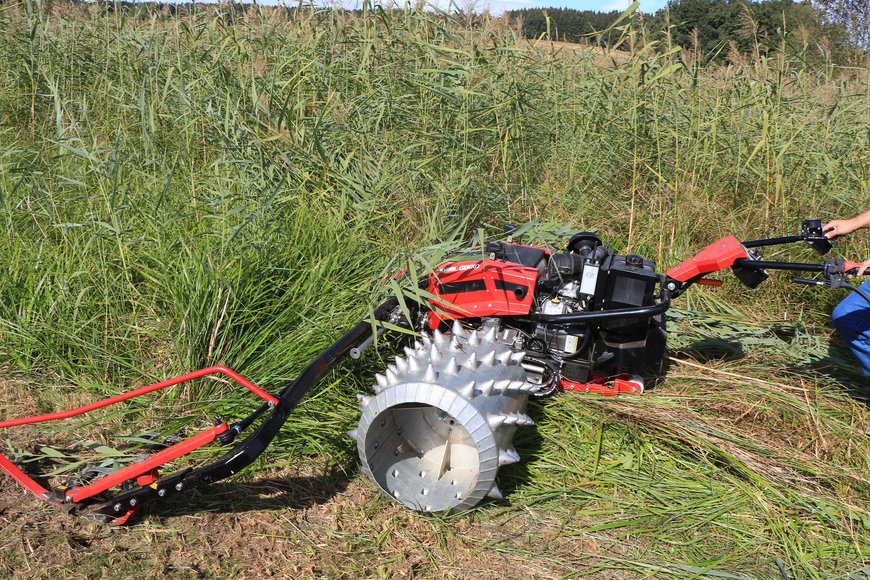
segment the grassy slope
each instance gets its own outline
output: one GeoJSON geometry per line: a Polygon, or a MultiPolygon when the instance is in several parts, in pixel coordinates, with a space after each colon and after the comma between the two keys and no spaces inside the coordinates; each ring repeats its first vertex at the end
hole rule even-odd
{"type": "MultiPolygon", "coordinates": [[[[663,46],[643,46],[628,28],[633,56],[610,61],[518,40],[498,21],[473,29],[415,11],[350,20],[316,12],[295,20],[283,11],[180,18],[108,13],[94,6],[23,4],[2,7],[0,53],[8,65],[0,79],[0,355],[7,381],[3,393],[7,417],[71,404],[209,364],[226,363],[273,390],[292,378],[318,350],[366,311],[370,281],[411,258],[437,254],[419,249],[478,227],[499,228],[503,220],[561,222],[575,229],[595,229],[611,245],[671,265],[724,234],[747,238],[791,232],[802,217],[857,213],[870,190],[870,90],[867,70],[802,69],[799,47],[765,53],[729,68],[703,69],[663,46]]],[[[446,520],[409,514],[387,503],[355,475],[355,450],[341,434],[357,418],[353,396],[384,363],[373,353],[360,366],[343,365],[310,397],[258,468],[187,503],[158,508],[130,530],[115,531],[54,517],[3,479],[4,554],[0,561],[9,574],[221,575],[301,572],[329,576],[559,576],[581,574],[689,577],[708,568],[759,577],[829,577],[862,568],[869,548],[867,409],[848,358],[830,337],[824,314],[836,298],[771,281],[752,293],[736,286],[691,293],[671,322],[670,358],[647,397],[607,401],[562,395],[533,410],[538,426],[516,444],[527,460],[504,472],[508,500],[446,520]]],[[[237,399],[224,385],[204,382],[160,403],[107,418],[109,435],[153,427],[179,428],[210,413],[238,414],[237,399]]],[[[79,441],[118,444],[95,425],[76,425],[74,432],[16,432],[15,444],[70,445],[79,441]]],[[[870,244],[855,237],[837,251],[867,256],[870,244]]],[[[556,240],[565,231],[541,226],[535,238],[556,240]]]]}

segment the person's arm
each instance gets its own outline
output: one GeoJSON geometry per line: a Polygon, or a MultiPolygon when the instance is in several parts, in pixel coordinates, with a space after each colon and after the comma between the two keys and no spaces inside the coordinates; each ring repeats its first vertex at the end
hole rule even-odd
{"type": "Polygon", "coordinates": [[[828,238],[832,239],[849,234],[858,229],[870,227],[870,209],[853,218],[845,220],[832,220],[823,226],[823,231],[828,238]]]}
{"type": "MultiPolygon", "coordinates": [[[[823,226],[823,231],[828,239],[834,239],[841,236],[847,235],[858,229],[866,228],[870,227],[870,209],[851,219],[843,220],[833,220],[823,226]]],[[[870,267],[870,259],[863,262],[857,271],[857,275],[863,275],[870,267]]]]}

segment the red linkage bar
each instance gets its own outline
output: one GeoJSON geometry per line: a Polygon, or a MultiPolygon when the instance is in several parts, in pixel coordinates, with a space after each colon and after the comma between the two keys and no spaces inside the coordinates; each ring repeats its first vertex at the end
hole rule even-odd
{"type": "Polygon", "coordinates": [[[612,386],[606,384],[608,379],[603,377],[592,377],[594,382],[586,383],[579,383],[566,380],[563,379],[560,384],[565,391],[580,392],[598,394],[604,396],[617,396],[621,394],[641,394],[644,390],[644,386],[642,381],[639,377],[635,378],[625,374],[620,374],[613,378],[612,386]]]}
{"type": "Polygon", "coordinates": [[[11,476],[20,484],[37,496],[44,499],[48,491],[24,473],[8,459],[0,453],[0,468],[7,472],[11,476]]]}
{"type": "Polygon", "coordinates": [[[212,374],[223,374],[228,376],[261,398],[274,405],[278,403],[278,399],[255,385],[237,373],[223,366],[213,366],[137,389],[100,401],[70,410],[31,417],[0,421],[0,429],[10,427],[68,418],[82,414],[158,390],[212,374]]]}

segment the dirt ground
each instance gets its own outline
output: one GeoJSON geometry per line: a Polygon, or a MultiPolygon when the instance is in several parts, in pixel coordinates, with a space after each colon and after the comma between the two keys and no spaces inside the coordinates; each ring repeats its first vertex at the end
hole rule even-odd
{"type": "Polygon", "coordinates": [[[542,546],[564,553],[565,558],[600,553],[604,546],[592,537],[548,545],[546,523],[523,512],[507,512],[492,518],[463,517],[446,520],[415,514],[382,500],[368,480],[303,477],[277,472],[257,475],[250,483],[223,482],[186,497],[143,511],[132,525],[121,527],[105,525],[66,514],[22,490],[7,477],[0,480],[0,575],[14,578],[37,577],[89,578],[134,576],[207,578],[214,577],[255,578],[265,577],[394,578],[429,577],[444,578],[560,578],[572,573],[571,567],[554,560],[527,558],[542,546]]]}

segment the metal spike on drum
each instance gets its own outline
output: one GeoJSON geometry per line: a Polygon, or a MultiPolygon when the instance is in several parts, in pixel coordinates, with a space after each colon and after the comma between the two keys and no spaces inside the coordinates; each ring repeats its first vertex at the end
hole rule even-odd
{"type": "Polygon", "coordinates": [[[378,381],[379,393],[364,400],[360,422],[353,435],[357,442],[363,472],[388,496],[413,509],[438,512],[467,509],[488,497],[502,497],[495,479],[500,467],[521,460],[511,443],[518,427],[534,424],[525,413],[529,392],[524,369],[515,360],[509,347],[496,341],[494,330],[482,337],[475,331],[466,331],[460,327],[460,331],[443,334],[436,331],[429,347],[408,352],[404,364],[397,362],[397,373],[389,369],[378,381]]]}
{"type": "Polygon", "coordinates": [[[481,365],[493,367],[496,359],[496,350],[492,350],[487,353],[481,358],[481,365]]]}
{"type": "Polygon", "coordinates": [[[503,379],[495,382],[494,385],[494,389],[500,392],[507,390],[513,382],[507,379],[503,379]]]}

